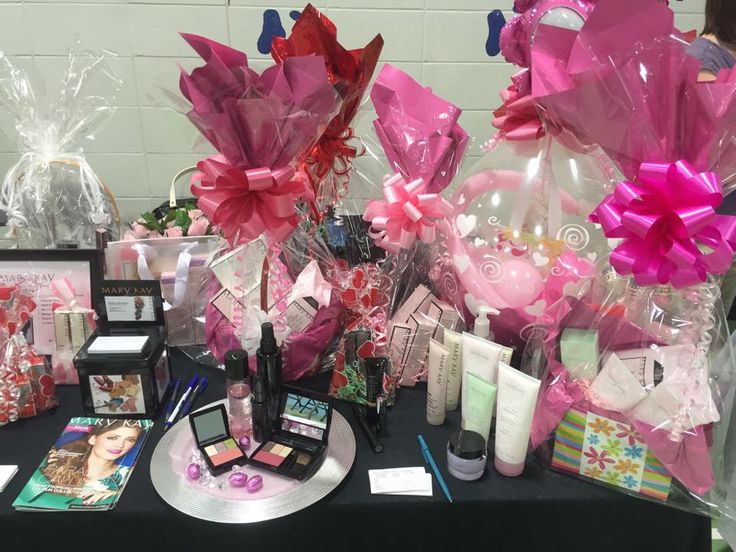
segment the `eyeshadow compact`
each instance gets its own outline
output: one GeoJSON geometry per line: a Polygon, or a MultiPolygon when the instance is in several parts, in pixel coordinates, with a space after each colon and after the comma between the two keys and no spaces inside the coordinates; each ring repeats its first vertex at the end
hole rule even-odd
{"type": "Polygon", "coordinates": [[[295,479],[302,480],[312,475],[320,465],[326,454],[333,407],[330,401],[326,396],[294,389],[284,386],[280,395],[278,417],[274,425],[270,440],[263,443],[251,455],[248,461],[250,465],[281,475],[295,479]]]}
{"type": "Polygon", "coordinates": [[[213,475],[219,475],[227,471],[236,464],[245,465],[247,457],[230,433],[225,406],[221,404],[189,414],[190,423],[197,445],[213,475]]]}

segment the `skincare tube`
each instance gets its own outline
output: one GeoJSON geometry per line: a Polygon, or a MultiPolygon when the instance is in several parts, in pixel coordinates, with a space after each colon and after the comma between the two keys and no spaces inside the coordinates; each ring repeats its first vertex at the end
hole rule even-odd
{"type": "Polygon", "coordinates": [[[488,441],[495,404],[497,390],[496,385],[481,378],[471,371],[467,375],[467,401],[463,404],[463,408],[467,411],[467,415],[463,417],[462,429],[475,432],[482,435],[487,445],[488,441]]]}
{"type": "Polygon", "coordinates": [[[449,349],[442,344],[432,339],[429,345],[429,364],[428,383],[427,406],[426,418],[428,423],[432,425],[440,425],[444,423],[445,419],[446,389],[447,391],[447,370],[450,353],[449,349]]]}
{"type": "Polygon", "coordinates": [[[515,477],[523,473],[528,446],[532,421],[541,382],[513,368],[505,363],[500,363],[498,378],[498,404],[496,426],[495,449],[495,467],[498,472],[509,477],[515,477]]]}
{"type": "Polygon", "coordinates": [[[445,328],[443,338],[445,347],[449,348],[450,354],[447,369],[447,381],[446,410],[452,411],[457,409],[459,399],[462,377],[462,334],[445,328]]]}
{"type": "Polygon", "coordinates": [[[461,386],[462,406],[462,416],[464,420],[467,414],[466,405],[468,400],[467,393],[467,375],[470,371],[485,381],[496,385],[499,361],[509,363],[514,350],[465,332],[462,339],[462,382],[461,386]]]}

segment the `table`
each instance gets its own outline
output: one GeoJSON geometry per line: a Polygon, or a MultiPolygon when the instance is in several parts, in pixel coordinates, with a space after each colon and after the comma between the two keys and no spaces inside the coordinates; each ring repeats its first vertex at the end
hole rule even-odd
{"type": "MultiPolygon", "coordinates": [[[[442,428],[425,424],[425,390],[402,389],[400,400],[389,414],[389,436],[383,440],[386,451],[376,456],[355,422],[348,404],[336,406],[354,426],[357,446],[356,461],[350,474],[336,491],[312,507],[290,516],[258,524],[230,525],[211,523],[190,518],[169,507],[156,493],[149,477],[150,458],[163,430],[162,420],[157,422],[117,507],[111,512],[16,513],[10,505],[70,418],[81,415],[81,400],[77,387],[60,387],[61,404],[57,411],[0,428],[0,464],[19,464],[20,471],[0,497],[0,550],[18,552],[49,550],[62,543],[75,550],[90,549],[201,551],[214,552],[219,547],[237,545],[239,549],[290,550],[461,550],[496,551],[551,550],[620,551],[710,551],[710,520],[635,498],[544,469],[531,457],[522,477],[511,479],[496,474],[490,460],[488,473],[478,482],[461,482],[447,473],[445,447],[451,430],[459,425],[459,413],[453,413],[442,428]],[[415,434],[422,432],[449,486],[455,503],[447,503],[435,480],[433,497],[371,496],[369,488],[367,469],[424,465],[415,434]]],[[[175,351],[172,355],[173,372],[186,381],[196,372],[210,378],[210,385],[198,406],[224,397],[224,372],[202,367],[175,351]]],[[[303,384],[307,387],[325,390],[330,376],[326,374],[303,384]]]]}

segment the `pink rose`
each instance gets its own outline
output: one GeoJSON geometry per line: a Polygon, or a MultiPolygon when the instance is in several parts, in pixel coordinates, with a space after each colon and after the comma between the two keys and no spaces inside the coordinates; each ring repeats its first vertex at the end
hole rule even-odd
{"type": "Polygon", "coordinates": [[[189,217],[193,222],[201,217],[202,217],[203,213],[201,210],[197,209],[193,209],[188,212],[189,217]]]}
{"type": "Polygon", "coordinates": [[[162,238],[162,236],[159,232],[154,230],[153,232],[152,230],[148,236],[148,238],[162,238]]]}
{"type": "Polygon", "coordinates": [[[123,240],[128,241],[134,241],[138,239],[139,239],[132,230],[126,230],[123,236],[123,240]]]}
{"type": "Polygon", "coordinates": [[[188,236],[201,236],[206,235],[207,230],[209,225],[209,221],[205,218],[200,218],[192,222],[188,230],[188,236]]]}
{"type": "Polygon", "coordinates": [[[181,227],[173,226],[175,227],[168,228],[165,233],[166,236],[170,238],[175,238],[182,237],[183,233],[181,227]]]}
{"type": "Polygon", "coordinates": [[[144,239],[148,237],[150,233],[150,230],[141,224],[136,222],[131,225],[132,231],[138,239],[144,239]]]}

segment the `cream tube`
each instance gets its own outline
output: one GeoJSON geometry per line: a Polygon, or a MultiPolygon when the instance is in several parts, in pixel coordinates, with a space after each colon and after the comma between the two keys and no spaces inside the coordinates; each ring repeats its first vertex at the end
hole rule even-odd
{"type": "Polygon", "coordinates": [[[462,406],[462,414],[463,420],[467,413],[465,406],[467,402],[467,375],[470,371],[485,381],[496,385],[499,361],[509,363],[514,350],[465,332],[462,341],[462,382],[461,386],[462,406]]]}
{"type": "Polygon", "coordinates": [[[467,375],[467,388],[468,390],[467,401],[462,404],[467,412],[467,416],[463,418],[462,428],[469,431],[473,431],[481,435],[484,439],[487,447],[495,404],[497,388],[494,384],[484,380],[471,371],[467,375]]]}
{"type": "Polygon", "coordinates": [[[444,329],[444,345],[450,350],[450,356],[448,360],[447,379],[446,409],[450,411],[456,410],[458,405],[462,378],[462,334],[448,329],[444,329]]]}
{"type": "Polygon", "coordinates": [[[498,400],[495,445],[495,467],[498,472],[509,477],[514,477],[520,475],[524,469],[532,421],[538,394],[541,382],[513,368],[505,363],[499,363],[498,400]]]}
{"type": "Polygon", "coordinates": [[[444,423],[445,419],[445,411],[447,380],[447,374],[448,360],[450,356],[450,350],[442,344],[432,339],[429,344],[429,357],[427,407],[426,419],[429,424],[434,425],[440,425],[444,423]]]}

